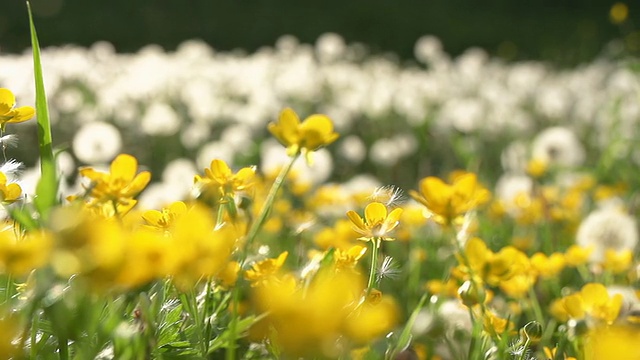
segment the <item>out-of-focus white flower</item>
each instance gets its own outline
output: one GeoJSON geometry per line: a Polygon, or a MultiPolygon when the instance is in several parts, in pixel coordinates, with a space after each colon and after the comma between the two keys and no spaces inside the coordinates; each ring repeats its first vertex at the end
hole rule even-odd
{"type": "Polygon", "coordinates": [[[177,190],[173,184],[169,184],[165,182],[161,182],[159,183],[152,183],[142,192],[138,199],[140,208],[143,209],[159,209],[166,205],[176,201],[183,200],[188,193],[188,189],[184,192],[180,191],[175,191],[177,190]]]}
{"type": "Polygon", "coordinates": [[[117,128],[109,123],[101,122],[92,122],[82,126],[75,135],[72,142],[72,148],[75,155],[80,161],[89,164],[101,163],[106,162],[115,157],[121,149],[122,143],[121,135],[117,128]]]}
{"type": "Polygon", "coordinates": [[[163,170],[162,177],[163,182],[173,187],[175,192],[179,194],[188,194],[192,187],[194,175],[199,173],[203,169],[198,170],[193,162],[188,159],[176,159],[167,164],[163,170]]]}
{"type": "Polygon", "coordinates": [[[175,134],[180,127],[181,121],[177,113],[173,109],[172,107],[165,103],[159,102],[153,102],[147,109],[141,121],[141,125],[144,132],[152,136],[158,135],[159,136],[167,136],[175,134]]]}
{"type": "Polygon", "coordinates": [[[506,172],[515,173],[523,173],[525,172],[528,160],[528,147],[524,142],[520,141],[515,141],[507,146],[501,153],[501,163],[503,168],[506,172]]]}
{"type": "Polygon", "coordinates": [[[629,250],[633,251],[638,241],[638,231],[635,219],[616,207],[607,207],[597,209],[592,212],[581,222],[576,235],[576,243],[584,248],[593,247],[589,260],[598,264],[604,260],[606,250],[610,249],[617,252],[625,250],[629,250]]]}
{"type": "Polygon", "coordinates": [[[197,157],[196,163],[198,168],[201,169],[208,168],[210,165],[212,160],[217,159],[223,160],[227,163],[233,163],[234,153],[232,149],[223,143],[219,141],[212,141],[203,146],[200,150],[197,157]]]}
{"type": "Polygon", "coordinates": [[[199,146],[210,137],[210,127],[205,123],[196,122],[188,125],[183,131],[180,138],[182,143],[185,148],[189,149],[193,149],[199,146]]]}
{"type": "Polygon", "coordinates": [[[442,44],[440,40],[436,37],[431,35],[426,35],[419,38],[416,42],[414,49],[414,56],[420,61],[426,64],[434,60],[440,58],[444,54],[442,44]]]}
{"type": "Polygon", "coordinates": [[[396,151],[395,146],[395,142],[390,139],[381,138],[375,141],[373,145],[371,146],[369,154],[370,160],[379,165],[390,167],[396,164],[400,158],[396,151]]]}
{"type": "Polygon", "coordinates": [[[537,135],[533,141],[532,146],[532,157],[553,166],[570,167],[580,166],[585,160],[585,151],[582,145],[576,136],[574,132],[564,127],[552,127],[544,130],[537,135]]]}
{"type": "Polygon", "coordinates": [[[230,126],[223,131],[220,138],[222,142],[231,147],[235,152],[240,153],[245,153],[252,148],[253,142],[253,133],[250,127],[243,124],[236,125],[230,126]]]}
{"type": "MultiPolygon", "coordinates": [[[[331,176],[333,169],[333,162],[329,151],[323,148],[316,151],[312,154],[313,163],[310,165],[299,158],[293,166],[291,171],[296,174],[300,181],[316,185],[325,182],[331,176]]],[[[267,173],[276,173],[282,167],[289,163],[292,159],[286,153],[284,148],[276,141],[271,139],[262,143],[260,151],[261,165],[262,172],[267,173]]]]}
{"type": "Polygon", "coordinates": [[[351,163],[356,165],[362,162],[366,156],[366,146],[362,140],[358,136],[354,135],[349,136],[344,138],[339,144],[340,149],[339,154],[351,163]]]}
{"type": "Polygon", "coordinates": [[[334,33],[325,33],[320,36],[317,40],[316,45],[316,51],[317,55],[321,62],[329,62],[334,61],[338,59],[343,56],[346,48],[345,40],[338,34],[334,33]]]}

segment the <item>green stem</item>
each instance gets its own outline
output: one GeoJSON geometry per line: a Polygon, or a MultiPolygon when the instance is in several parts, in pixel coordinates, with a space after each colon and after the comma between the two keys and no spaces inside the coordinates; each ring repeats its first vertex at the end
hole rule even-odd
{"type": "Polygon", "coordinates": [[[532,306],[535,318],[538,323],[543,324],[545,323],[545,319],[536,294],[534,289],[534,285],[533,285],[529,287],[528,293],[530,300],[531,306],[532,306]]]}
{"type": "Polygon", "coordinates": [[[68,339],[65,337],[59,337],[58,340],[59,356],[60,360],[68,360],[69,358],[68,343],[68,339]]]}
{"type": "Polygon", "coordinates": [[[378,252],[380,245],[380,238],[372,238],[370,242],[371,242],[372,248],[371,262],[370,271],[369,277],[367,285],[367,290],[366,295],[368,296],[375,285],[377,285],[377,281],[375,279],[376,275],[378,252]]]}
{"type": "MultiPolygon", "coordinates": [[[[244,246],[240,253],[240,260],[239,258],[240,270],[244,267],[247,257],[247,253],[260,230],[264,224],[270,213],[276,198],[278,192],[282,186],[287,176],[300,154],[299,153],[292,157],[290,162],[281,169],[272,186],[268,194],[260,213],[257,218],[252,224],[248,232],[244,246]]],[[[236,359],[236,350],[235,345],[237,337],[239,297],[240,299],[239,287],[236,283],[232,290],[232,298],[231,302],[232,310],[232,318],[229,327],[229,337],[225,360],[232,360],[236,359]]]]}
{"type": "Polygon", "coordinates": [[[525,360],[526,358],[527,353],[527,349],[530,344],[530,339],[527,335],[526,340],[517,359],[518,360],[525,360]]]}
{"type": "Polygon", "coordinates": [[[260,213],[257,218],[253,223],[249,231],[248,230],[246,241],[244,247],[245,251],[242,252],[240,265],[243,266],[246,259],[246,250],[250,248],[251,245],[267,218],[272,208],[277,194],[293,165],[299,156],[297,153],[286,166],[281,169],[270,190],[260,213]]]}

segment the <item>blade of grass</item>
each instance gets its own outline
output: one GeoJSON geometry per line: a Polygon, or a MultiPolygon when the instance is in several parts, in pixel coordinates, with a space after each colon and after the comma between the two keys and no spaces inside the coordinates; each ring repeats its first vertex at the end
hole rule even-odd
{"type": "Polygon", "coordinates": [[[34,74],[36,95],[36,109],[38,129],[38,134],[39,150],[41,165],[41,177],[36,188],[35,204],[42,220],[46,220],[51,209],[57,202],[58,183],[56,165],[55,159],[53,154],[51,128],[42,70],[40,55],[40,49],[32,14],[30,3],[26,2],[28,11],[33,53],[34,74]]]}

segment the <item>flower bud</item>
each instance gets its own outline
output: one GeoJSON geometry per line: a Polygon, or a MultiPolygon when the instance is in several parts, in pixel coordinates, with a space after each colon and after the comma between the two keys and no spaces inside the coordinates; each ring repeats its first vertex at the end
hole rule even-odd
{"type": "Polygon", "coordinates": [[[474,305],[480,304],[484,302],[486,298],[486,293],[483,287],[478,287],[474,281],[467,280],[459,287],[458,291],[458,295],[464,305],[470,307],[474,305]]]}

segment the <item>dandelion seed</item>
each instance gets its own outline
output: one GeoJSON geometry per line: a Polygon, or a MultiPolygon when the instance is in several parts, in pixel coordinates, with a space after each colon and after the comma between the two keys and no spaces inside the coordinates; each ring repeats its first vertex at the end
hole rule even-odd
{"type": "Polygon", "coordinates": [[[402,189],[394,185],[386,185],[376,188],[369,198],[373,202],[380,202],[391,208],[396,207],[401,203],[402,203],[407,199],[402,189]]]}
{"type": "Polygon", "coordinates": [[[401,272],[398,264],[394,260],[391,256],[386,256],[383,261],[378,272],[378,282],[382,280],[383,278],[396,279],[398,278],[401,272]]]}
{"type": "Polygon", "coordinates": [[[0,146],[5,149],[10,148],[16,148],[18,144],[19,139],[17,135],[13,134],[10,134],[0,137],[0,146]]]}
{"type": "Polygon", "coordinates": [[[12,177],[18,176],[20,172],[23,168],[23,163],[20,162],[14,159],[10,159],[4,163],[0,166],[0,172],[4,173],[7,177],[11,178],[12,177]]]}

